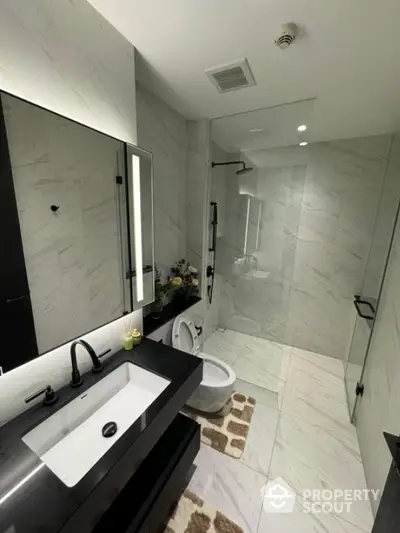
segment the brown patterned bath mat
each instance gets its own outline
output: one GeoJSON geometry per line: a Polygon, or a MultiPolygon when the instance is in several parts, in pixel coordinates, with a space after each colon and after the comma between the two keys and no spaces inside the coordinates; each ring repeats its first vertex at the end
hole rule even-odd
{"type": "Polygon", "coordinates": [[[186,490],[180,499],[166,528],[164,533],[243,533],[243,529],[212,507],[208,505],[200,498],[188,490],[186,490]]]}
{"type": "Polygon", "coordinates": [[[201,441],[204,443],[221,452],[238,459],[242,456],[245,446],[256,402],[254,398],[245,395],[234,391],[227,405],[217,413],[204,413],[185,407],[184,412],[189,416],[198,422],[201,426],[201,441]]]}

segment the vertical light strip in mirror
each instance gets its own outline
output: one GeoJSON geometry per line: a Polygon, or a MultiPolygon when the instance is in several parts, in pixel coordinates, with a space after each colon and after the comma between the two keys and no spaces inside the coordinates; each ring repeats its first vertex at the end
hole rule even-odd
{"type": "Polygon", "coordinates": [[[250,207],[250,196],[248,196],[247,199],[247,205],[246,220],[245,231],[244,250],[244,255],[248,254],[247,253],[248,233],[249,227],[250,207]]]}
{"type": "Polygon", "coordinates": [[[135,258],[136,280],[136,299],[138,302],[143,301],[144,297],[143,284],[143,267],[142,244],[142,225],[141,202],[140,171],[140,158],[132,153],[132,167],[133,189],[133,208],[134,224],[135,258]]]}
{"type": "Polygon", "coordinates": [[[257,252],[259,249],[260,232],[261,226],[262,207],[262,205],[261,201],[259,201],[259,206],[258,217],[257,226],[256,243],[256,247],[255,248],[257,252]]]}

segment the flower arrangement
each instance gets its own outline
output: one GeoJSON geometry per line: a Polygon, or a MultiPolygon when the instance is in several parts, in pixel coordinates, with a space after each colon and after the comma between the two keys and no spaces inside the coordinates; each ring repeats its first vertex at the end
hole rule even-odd
{"type": "Polygon", "coordinates": [[[198,295],[199,291],[199,273],[197,269],[184,259],[180,259],[171,269],[172,276],[169,278],[169,282],[174,293],[174,296],[180,298],[189,299],[198,295]]]}

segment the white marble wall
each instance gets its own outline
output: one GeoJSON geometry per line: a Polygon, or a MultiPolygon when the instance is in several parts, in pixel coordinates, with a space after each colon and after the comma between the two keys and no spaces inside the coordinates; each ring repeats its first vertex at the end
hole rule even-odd
{"type": "Polygon", "coordinates": [[[120,246],[121,242],[118,215],[118,194],[115,176],[124,171],[117,167],[123,165],[123,143],[5,94],[2,98],[26,265],[39,352],[44,353],[79,335],[122,316],[124,310],[123,275],[120,246]],[[50,208],[52,204],[59,206],[59,212],[53,213],[50,208]]]}
{"type": "Polygon", "coordinates": [[[138,145],[152,152],[154,163],[155,249],[155,261],[159,269],[166,274],[176,261],[186,256],[187,229],[186,218],[186,200],[187,152],[188,144],[186,119],[180,115],[140,83],[137,83],[136,97],[137,101],[137,115],[138,145]]]}
{"type": "Polygon", "coordinates": [[[239,247],[234,240],[240,238],[238,227],[244,212],[239,192],[243,185],[233,176],[227,184],[227,197],[231,212],[227,216],[224,239],[228,254],[221,245],[219,270],[224,276],[219,322],[225,327],[341,359],[347,356],[354,319],[352,299],[362,288],[387,159],[390,139],[388,135],[315,144],[309,147],[307,162],[286,167],[284,157],[281,164],[258,169],[258,196],[263,202],[260,249],[255,255],[256,260],[250,269],[261,271],[266,275],[262,278],[247,275],[248,267],[239,275],[232,275],[232,258],[240,253],[239,247]]]}
{"type": "MultiPolygon", "coordinates": [[[[400,235],[400,225],[398,221],[395,236],[383,288],[365,371],[364,378],[365,391],[356,408],[356,424],[362,457],[369,489],[383,489],[390,463],[390,456],[383,435],[383,430],[399,435],[400,389],[400,235]]],[[[394,173],[398,183],[400,175],[400,135],[395,135],[387,173],[394,173]]],[[[377,508],[376,502],[371,502],[375,513],[377,508]]]]}
{"type": "Polygon", "coordinates": [[[358,139],[354,139],[311,145],[297,238],[296,253],[288,316],[288,340],[290,344],[329,356],[346,359],[354,321],[352,299],[362,289],[382,187],[390,142],[390,135],[358,139]]]}
{"type": "Polygon", "coordinates": [[[56,1],[52,0],[2,0],[0,7],[0,46],[1,54],[0,87],[3,90],[73,119],[127,142],[136,143],[136,125],[134,47],[85,0],[56,1]]]}
{"type": "Polygon", "coordinates": [[[208,208],[210,199],[210,181],[209,177],[210,173],[209,148],[210,141],[209,136],[209,120],[190,121],[188,123],[188,139],[187,172],[186,214],[187,232],[187,258],[202,274],[201,278],[202,292],[204,298],[205,294],[204,272],[206,267],[208,254],[208,221],[207,216],[209,212],[208,208]]]}
{"type": "MultiPolygon", "coordinates": [[[[0,7],[0,47],[2,51],[2,65],[0,71],[0,88],[128,142],[136,143],[134,47],[128,42],[84,0],[73,0],[62,2],[47,0],[32,0],[28,3],[22,0],[4,0],[0,7]]],[[[58,389],[70,380],[69,344],[49,353],[0,377],[0,425],[27,408],[24,398],[49,382],[58,389]]],[[[110,347],[114,353],[121,347],[125,323],[129,322],[141,328],[142,312],[138,311],[93,332],[85,337],[99,351],[110,347]]],[[[84,370],[89,368],[89,362],[82,358],[82,366],[84,370]]]]}

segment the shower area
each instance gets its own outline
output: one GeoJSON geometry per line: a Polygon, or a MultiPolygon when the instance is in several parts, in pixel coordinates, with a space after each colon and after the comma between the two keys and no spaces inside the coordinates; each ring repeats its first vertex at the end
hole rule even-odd
{"type": "Polygon", "coordinates": [[[209,254],[208,303],[205,320],[205,351],[223,359],[233,367],[239,379],[277,393],[281,405],[291,357],[312,354],[321,356],[327,367],[340,364],[344,376],[349,410],[352,415],[358,394],[362,394],[362,371],[367,353],[398,210],[400,194],[399,161],[395,156],[400,147],[400,136],[392,134],[309,143],[313,136],[313,100],[214,119],[211,124],[210,245],[209,254]]]}

